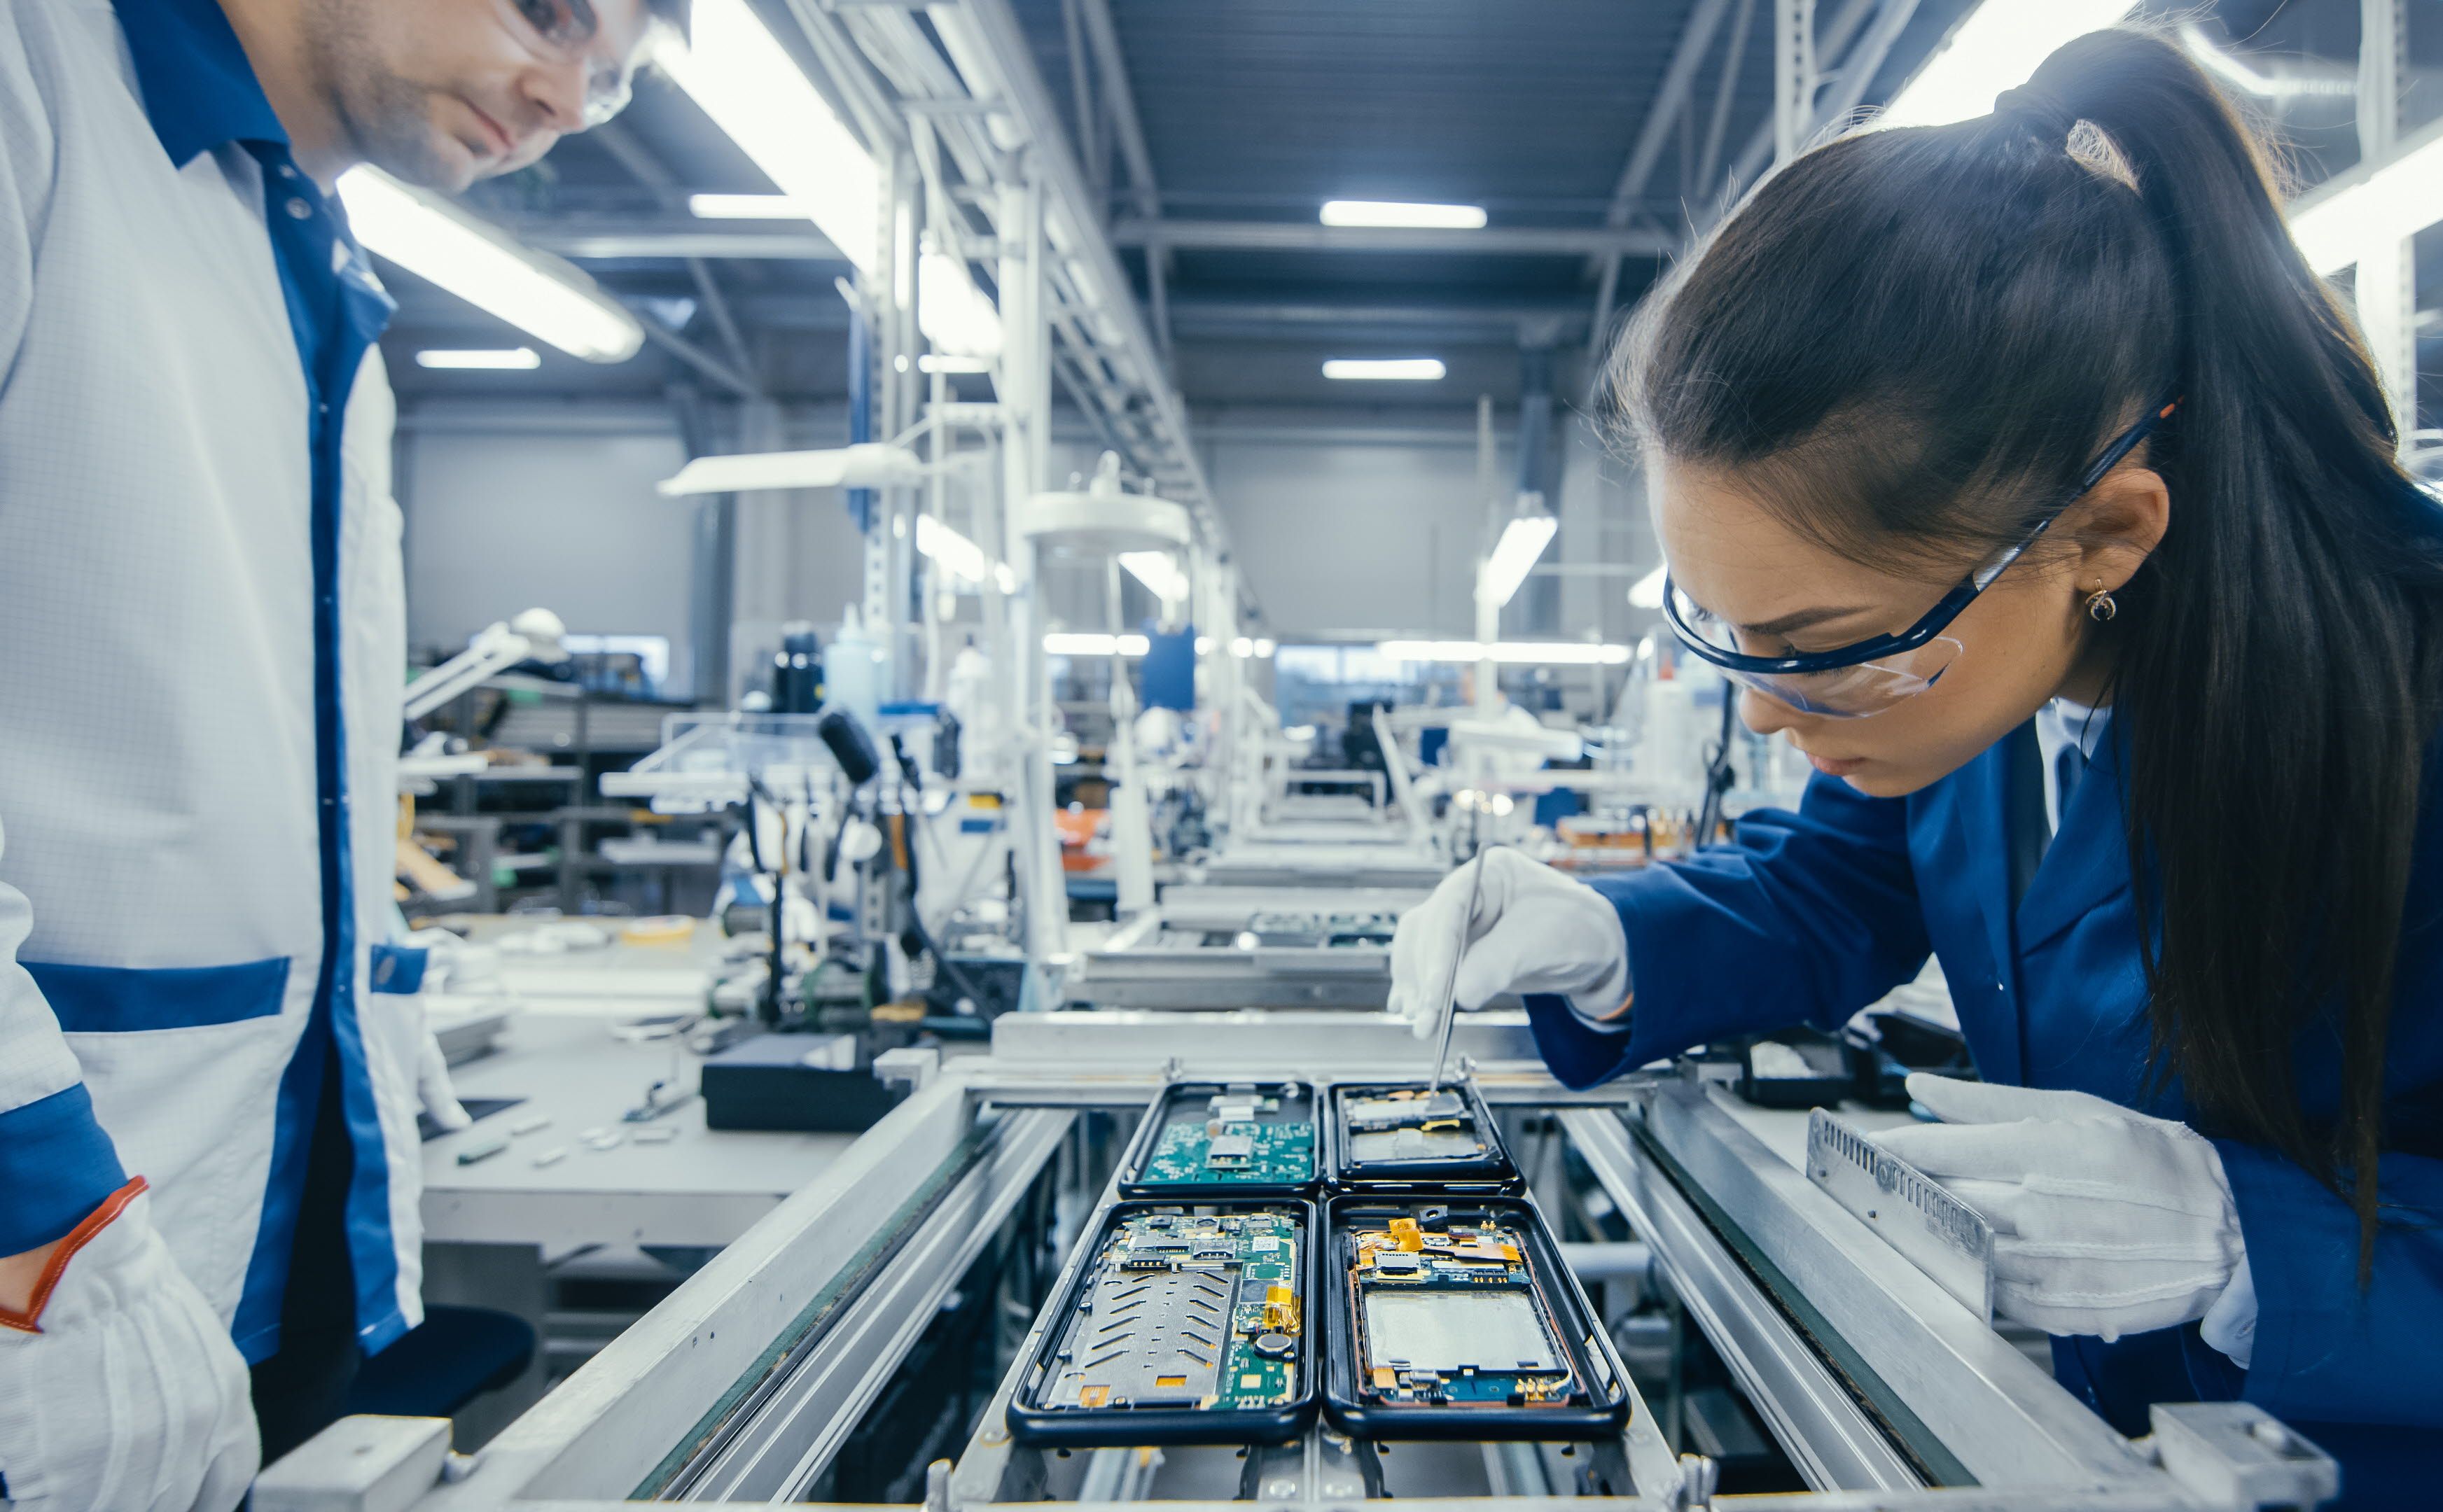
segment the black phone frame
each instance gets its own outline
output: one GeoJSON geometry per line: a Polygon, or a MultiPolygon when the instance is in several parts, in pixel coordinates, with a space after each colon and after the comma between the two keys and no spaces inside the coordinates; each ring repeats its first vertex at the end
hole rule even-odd
{"type": "Polygon", "coordinates": [[[1122,1197],[1165,1200],[1254,1200],[1271,1196],[1312,1197],[1322,1179],[1326,1162],[1323,1144],[1324,1106],[1315,1084],[1299,1078],[1241,1080],[1264,1089],[1293,1088],[1305,1100],[1312,1139],[1310,1175],[1304,1183],[1293,1185],[1256,1182],[1149,1184],[1142,1179],[1145,1167],[1157,1147],[1173,1105],[1193,1096],[1201,1100],[1225,1090],[1230,1083],[1220,1081],[1184,1081],[1167,1084],[1148,1106],[1118,1166],[1117,1190],[1122,1197]]]}
{"type": "Polygon", "coordinates": [[[1320,1411],[1324,1374],[1318,1353],[1320,1332],[1315,1321],[1323,1276],[1318,1265],[1323,1230],[1318,1205],[1303,1197],[1271,1197],[1224,1202],[1123,1200],[1111,1205],[1070,1279],[1036,1321],[1039,1337],[1005,1412],[1006,1426],[1014,1442],[1038,1448],[1124,1448],[1149,1445],[1277,1445],[1295,1440],[1313,1424],[1320,1411]],[[1263,1411],[1221,1412],[1181,1408],[1046,1408],[1034,1405],[1035,1395],[1053,1374],[1053,1357],[1095,1270],[1091,1257],[1100,1256],[1115,1230],[1130,1216],[1166,1211],[1193,1216],[1199,1208],[1216,1213],[1290,1210],[1303,1226],[1304,1273],[1299,1331],[1301,1389],[1294,1402],[1263,1411]]]}
{"type": "Polygon", "coordinates": [[[1358,1163],[1352,1157],[1353,1139],[1346,1126],[1344,1104],[1346,1096],[1421,1088],[1423,1081],[1370,1081],[1330,1084],[1325,1101],[1328,1112],[1319,1131],[1324,1139],[1326,1186],[1334,1193],[1393,1194],[1433,1193],[1470,1196],[1509,1193],[1522,1190],[1522,1176],[1508,1153],[1503,1134],[1472,1077],[1445,1083],[1445,1089],[1462,1093],[1476,1126],[1489,1145],[1487,1156],[1460,1160],[1421,1160],[1358,1163]]]}
{"type": "Polygon", "coordinates": [[[1354,1437],[1372,1440],[1497,1441],[1592,1441],[1621,1432],[1631,1417],[1631,1399],[1626,1370],[1607,1338],[1596,1312],[1563,1258],[1538,1208],[1527,1197],[1500,1195],[1469,1196],[1440,1200],[1428,1196],[1356,1194],[1332,1197],[1325,1207],[1326,1243],[1316,1247],[1317,1263],[1329,1267],[1322,1283],[1329,1293],[1324,1410],[1331,1426],[1354,1437]],[[1380,1226],[1392,1217],[1413,1216],[1426,1207],[1444,1207],[1460,1222],[1478,1214],[1513,1227],[1523,1234],[1528,1268],[1552,1308],[1560,1344],[1589,1398],[1589,1406],[1471,1407],[1368,1404],[1357,1383],[1364,1367],[1355,1339],[1354,1287],[1344,1250],[1351,1230],[1361,1225],[1380,1226]],[[1607,1376],[1607,1391],[1598,1392],[1599,1376],[1607,1376]]]}

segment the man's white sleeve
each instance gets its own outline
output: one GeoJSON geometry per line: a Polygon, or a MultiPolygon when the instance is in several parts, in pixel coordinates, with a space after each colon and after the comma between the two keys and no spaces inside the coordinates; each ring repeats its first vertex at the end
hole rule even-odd
{"type": "MultiPolygon", "coordinates": [[[[14,1255],[63,1238],[126,1181],[114,1147],[97,1120],[77,1063],[46,999],[17,959],[33,920],[25,895],[0,881],[0,1255],[14,1255]]],[[[51,118],[20,36],[24,0],[0,0],[0,399],[15,378],[17,358],[32,301],[35,248],[48,198],[53,136],[51,118]]],[[[6,813],[9,795],[0,792],[0,816],[6,813]]],[[[0,858],[5,858],[5,831],[0,831],[0,858]]],[[[11,503],[0,495],[0,512],[11,503]]]]}

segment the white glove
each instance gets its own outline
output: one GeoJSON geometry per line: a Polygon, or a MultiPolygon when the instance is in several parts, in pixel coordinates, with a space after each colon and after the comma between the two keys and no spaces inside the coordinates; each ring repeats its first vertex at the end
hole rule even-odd
{"type": "Polygon", "coordinates": [[[1627,948],[1621,921],[1612,904],[1586,884],[1508,848],[1490,850],[1453,872],[1400,921],[1392,946],[1389,1009],[1405,1016],[1419,1039],[1435,1035],[1450,988],[1453,956],[1466,939],[1456,980],[1456,1006],[1473,1011],[1506,993],[1564,993],[1584,1013],[1595,1017],[1616,1011],[1628,993],[1627,948]],[[1467,917],[1471,890],[1477,891],[1473,918],[1467,917]]]}
{"type": "Polygon", "coordinates": [[[1875,1139],[1988,1218],[1995,1232],[1995,1308],[2001,1314],[2052,1334],[2103,1339],[2170,1327],[2203,1317],[2229,1286],[2246,1253],[2232,1193],[2214,1146],[2181,1122],[2148,1117],[2090,1094],[1970,1083],[1917,1072],[1906,1079],[1909,1095],[1946,1122],[1884,1130],[1875,1139]]]}
{"type": "Polygon", "coordinates": [[[80,1250],[73,1233],[53,1263],[57,1279],[46,1299],[37,1292],[34,1318],[0,1329],[0,1470],[18,1512],[224,1512],[239,1503],[259,1466],[259,1444],[246,1367],[223,1321],[176,1265],[149,1219],[149,1196],[134,1182],[97,1212],[80,1250]]]}
{"type": "Polygon", "coordinates": [[[422,1037],[417,1065],[417,1094],[423,1109],[442,1130],[452,1131],[468,1127],[473,1120],[455,1095],[445,1054],[434,1033],[428,1029],[422,1037]]]}

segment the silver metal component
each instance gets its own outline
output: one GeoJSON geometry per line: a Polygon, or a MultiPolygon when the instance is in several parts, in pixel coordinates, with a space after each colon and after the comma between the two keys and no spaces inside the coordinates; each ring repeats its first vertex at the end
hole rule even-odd
{"type": "Polygon", "coordinates": [[[402,1512],[442,1479],[449,1453],[450,1424],[447,1418],[354,1416],[339,1420],[262,1471],[254,1485],[251,1504],[267,1512],[402,1512]]]}
{"type": "Polygon", "coordinates": [[[1994,1234],[1989,1221],[1915,1168],[1888,1153],[1827,1110],[1819,1108],[1810,1113],[1807,1149],[1807,1176],[1854,1215],[1869,1224],[1899,1252],[1990,1325],[1993,1314],[1994,1234]]]}
{"type": "MultiPolygon", "coordinates": [[[[1699,1274],[1712,1270],[1713,1337],[1812,1485],[1896,1485],[1921,1478],[1914,1459],[1947,1458],[1983,1485],[2092,1484],[2132,1476],[2139,1454],[2030,1359],[1915,1267],[1893,1265],[1890,1246],[1808,1179],[1795,1158],[1775,1153],[1727,1113],[1723,1090],[1676,1079],[1653,1084],[1638,1103],[1636,1122],[1651,1149],[1677,1170],[1666,1171],[1641,1147],[1626,1180],[1604,1179],[1678,1284],[1703,1296],[1699,1274]],[[1874,1421],[1878,1415],[1909,1443],[1904,1454],[1874,1421]],[[1771,1290],[1759,1290],[1749,1272],[1769,1273],[1771,1290]],[[1710,1211],[1700,1215],[1686,1193],[1699,1195],[1710,1211]],[[1861,1393],[1876,1399],[1873,1415],[1860,1405],[1861,1393]]],[[[1618,1120],[1571,1112],[1561,1119],[1582,1153],[1603,1149],[1615,1166],[1628,1135],[1618,1120]]]]}
{"type": "Polygon", "coordinates": [[[992,1157],[978,1162],[938,1201],[918,1230],[879,1267],[866,1291],[845,1303],[836,1321],[805,1340],[673,1481],[683,1501],[797,1499],[827,1466],[891,1375],[891,1365],[906,1353],[1068,1132],[1070,1115],[1038,1110],[1012,1116],[992,1157]]]}
{"type": "MultiPolygon", "coordinates": [[[[1389,1080],[1413,1079],[1418,1066],[1416,1042],[1405,1020],[1388,1014],[1321,1011],[1246,1011],[1186,1014],[1155,1011],[1093,1011],[1003,1014],[993,1025],[994,1062],[1000,1068],[1048,1067],[1063,1080],[1076,1081],[1080,1072],[1155,1072],[1175,1057],[1207,1080],[1297,1077],[1321,1066],[1344,1077],[1377,1073],[1389,1080]]],[[[1543,1069],[1523,1012],[1496,1009],[1470,1013],[1454,1030],[1454,1049],[1474,1059],[1489,1072],[1515,1072],[1541,1089],[1560,1090],[1543,1069]]],[[[1617,1089],[1601,1093],[1601,1100],[1618,1102],[1617,1089]]],[[[1541,1090],[1527,1100],[1543,1101],[1541,1090]]]]}
{"type": "Polygon", "coordinates": [[[1737,1257],[1723,1246],[1704,1218],[1658,1168],[1634,1153],[1627,1129],[1609,1112],[1584,1110],[1560,1114],[1562,1127],[1601,1185],[1647,1244],[1675,1295],[1724,1358],[1774,1437],[1811,1486],[1885,1490],[1920,1485],[1923,1479],[1785,1314],[1760,1294],[1737,1257]]]}
{"type": "Polygon", "coordinates": [[[2311,1507],[2333,1499],[2339,1492],[2338,1466],[2324,1452],[2254,1405],[2243,1402],[2161,1404],[2151,1409],[2154,1450],[2163,1468],[2208,1505],[2241,1512],[2274,1507],[2311,1507]]]}
{"type": "Polygon", "coordinates": [[[1254,914],[1219,928],[1208,922],[1214,912],[1207,908],[1182,921],[1166,903],[1146,911],[1098,947],[1070,958],[1060,990],[1061,1002],[1121,1009],[1223,1010],[1236,1008],[1381,1009],[1388,991],[1389,955],[1387,945],[1359,943],[1341,946],[1257,944],[1240,934],[1254,914]],[[1240,937],[1221,943],[1206,943],[1217,934],[1240,937]]]}
{"type": "Polygon", "coordinates": [[[1673,1504],[1699,1512],[1710,1507],[1718,1485],[1719,1468],[1717,1462],[1702,1454],[1687,1453],[1680,1456],[1678,1463],[1679,1474],[1668,1499],[1673,1504]]]}
{"type": "Polygon", "coordinates": [[[876,1079],[886,1086],[904,1085],[911,1092],[921,1091],[931,1084],[941,1068],[941,1051],[934,1047],[902,1047],[883,1051],[872,1059],[872,1071],[876,1079]]]}

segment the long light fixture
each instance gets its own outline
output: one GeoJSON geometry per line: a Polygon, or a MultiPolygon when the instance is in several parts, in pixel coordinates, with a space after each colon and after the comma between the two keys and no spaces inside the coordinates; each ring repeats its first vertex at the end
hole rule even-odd
{"type": "Polygon", "coordinates": [[[1662,607],[1666,584],[1667,567],[1660,564],[1635,581],[1627,591],[1627,600],[1632,607],[1650,610],[1659,610],[1662,607]]]}
{"type": "Polygon", "coordinates": [[[1445,364],[1437,358],[1405,358],[1401,359],[1328,359],[1322,365],[1323,377],[1336,381],[1439,381],[1446,375],[1445,364]]]}
{"type": "Polygon", "coordinates": [[[2216,46],[2200,26],[2193,23],[2181,25],[2177,33],[2183,47],[2203,66],[2232,85],[2262,99],[2285,99],[2304,97],[2345,98],[2355,93],[2355,82],[2338,72],[2331,77],[2274,76],[2256,70],[2241,56],[2216,46]]]}
{"type": "Polygon", "coordinates": [[[1170,553],[1164,551],[1121,552],[1116,557],[1117,563],[1158,599],[1166,604],[1182,602],[1187,597],[1190,586],[1186,574],[1170,553]]]}
{"type": "Polygon", "coordinates": [[[694,0],[689,35],[683,42],[667,29],[656,46],[655,61],[860,272],[872,275],[880,248],[880,178],[874,161],[744,0],[694,0]]]}
{"type": "Polygon", "coordinates": [[[721,220],[793,220],[809,218],[809,211],[802,203],[786,194],[701,192],[690,194],[689,202],[689,211],[696,218],[721,220]]]}
{"type": "Polygon", "coordinates": [[[562,351],[590,361],[614,364],[634,356],[645,339],[639,320],[578,267],[558,257],[530,248],[441,195],[401,182],[367,166],[342,173],[337,185],[353,229],[365,247],[562,351]]]}
{"type": "Polygon", "coordinates": [[[1141,633],[1112,634],[1106,632],[1048,632],[1043,637],[1043,648],[1048,655],[1077,657],[1110,656],[1143,657],[1149,651],[1149,638],[1141,633]]]}
{"type": "Polygon", "coordinates": [[[1394,640],[1378,643],[1375,648],[1379,655],[1393,661],[1424,663],[1470,664],[1488,661],[1508,665],[1613,665],[1626,664],[1634,653],[1631,647],[1620,644],[1575,642],[1498,642],[1412,640],[1394,640]]]}
{"type": "Polygon", "coordinates": [[[2133,8],[2129,0],[1986,0],[1959,22],[1895,97],[1876,124],[1889,126],[1940,125],[1989,113],[2001,91],[2026,82],[2037,64],[2066,41],[2122,21],[2133,8]]]}
{"type": "Polygon", "coordinates": [[[920,256],[917,271],[917,298],[920,331],[938,352],[956,357],[994,359],[1002,351],[1003,330],[995,301],[980,290],[962,261],[928,246],[920,256]]]}
{"type": "Polygon", "coordinates": [[[980,587],[989,576],[1007,593],[1015,589],[1014,574],[1006,564],[997,561],[970,538],[928,514],[917,518],[915,537],[917,550],[957,578],[980,587]]]}
{"type": "Polygon", "coordinates": [[[542,359],[532,348],[521,347],[506,349],[429,349],[416,351],[413,358],[419,367],[435,370],[526,371],[538,368],[542,359]]]}
{"type": "Polygon", "coordinates": [[[1507,522],[1492,553],[1479,571],[1476,591],[1479,601],[1497,607],[1508,605],[1557,532],[1558,520],[1547,512],[1522,513],[1507,522]]]}
{"type": "Polygon", "coordinates": [[[678,473],[655,485],[664,497],[682,497],[751,491],[896,486],[922,482],[928,475],[927,465],[905,448],[883,443],[863,443],[835,449],[700,457],[688,462],[678,473]]]}
{"type": "Polygon", "coordinates": [[[2316,272],[2329,275],[2356,263],[2367,248],[2410,236],[2443,218],[2443,124],[2419,133],[2398,155],[2373,170],[2350,170],[2302,197],[2290,217],[2292,233],[2316,272]]]}
{"type": "Polygon", "coordinates": [[[1481,207],[1453,204],[1347,200],[1333,200],[1321,206],[1320,222],[1327,227],[1460,229],[1480,229],[1487,224],[1487,214],[1481,207]]]}

